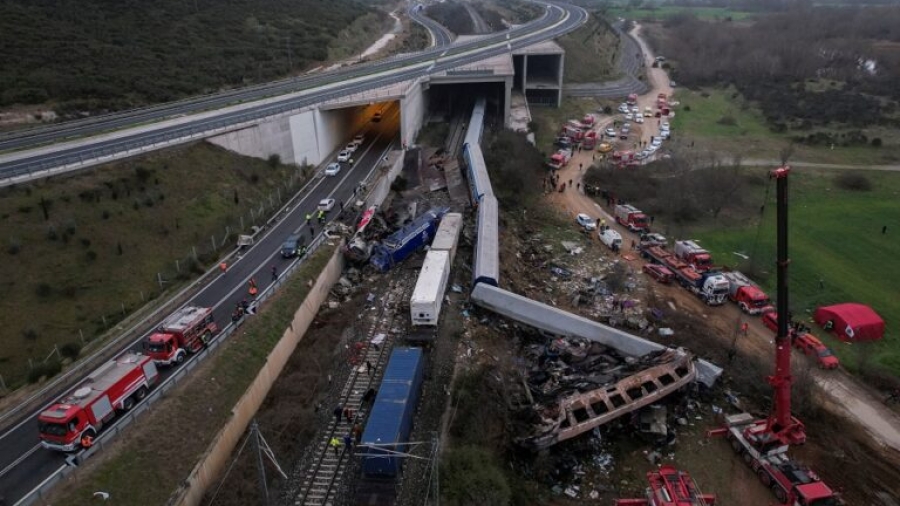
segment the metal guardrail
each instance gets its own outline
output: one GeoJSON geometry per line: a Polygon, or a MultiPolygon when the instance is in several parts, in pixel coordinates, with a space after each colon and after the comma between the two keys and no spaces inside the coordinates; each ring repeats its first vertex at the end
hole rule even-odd
{"type": "MultiPolygon", "coordinates": [[[[63,466],[16,503],[15,506],[27,506],[45,497],[54,486],[76,469],[78,465],[94,454],[112,443],[116,436],[174,387],[195,368],[206,359],[239,328],[245,320],[241,319],[237,322],[230,322],[208,346],[189,358],[178,370],[153,389],[147,397],[127,413],[119,416],[116,421],[99,435],[91,448],[79,452],[71,457],[72,465],[63,466]]],[[[311,243],[307,254],[285,270],[274,283],[270,284],[258,295],[256,303],[258,305],[262,303],[283,286],[296,270],[300,268],[317,250],[327,239],[321,231],[316,239],[311,243]]]]}

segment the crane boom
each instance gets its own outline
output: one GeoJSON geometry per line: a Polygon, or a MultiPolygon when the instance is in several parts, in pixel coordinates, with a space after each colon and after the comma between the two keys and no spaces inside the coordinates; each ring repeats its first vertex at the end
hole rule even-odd
{"type": "MultiPolygon", "coordinates": [[[[776,180],[777,220],[777,302],[778,320],[777,333],[775,341],[776,353],[775,373],[767,379],[775,391],[773,410],[768,419],[766,430],[768,436],[788,445],[802,444],[807,440],[803,423],[791,415],[791,388],[793,381],[791,370],[791,350],[792,346],[789,328],[789,316],[788,271],[790,260],[788,256],[788,176],[791,167],[783,166],[772,171],[769,176],[776,180]]],[[[768,439],[764,434],[762,439],[768,439]]]]}

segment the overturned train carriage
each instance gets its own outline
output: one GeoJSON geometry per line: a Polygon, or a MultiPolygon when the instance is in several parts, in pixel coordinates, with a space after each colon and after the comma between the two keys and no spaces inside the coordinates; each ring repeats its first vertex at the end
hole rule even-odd
{"type": "Polygon", "coordinates": [[[542,449],[582,434],[631,412],[654,403],[694,381],[696,374],[692,355],[680,349],[666,349],[656,359],[657,365],[622,379],[615,383],[585,392],[571,395],[559,399],[553,406],[534,406],[542,421],[532,435],[519,439],[521,445],[535,449],[542,449]]]}

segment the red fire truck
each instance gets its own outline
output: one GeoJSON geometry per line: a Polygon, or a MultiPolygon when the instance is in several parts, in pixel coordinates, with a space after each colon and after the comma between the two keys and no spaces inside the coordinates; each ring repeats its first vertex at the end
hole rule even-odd
{"type": "Polygon", "coordinates": [[[192,354],[198,352],[217,334],[219,329],[213,319],[212,310],[208,308],[186,306],[174,313],[161,324],[157,332],[151,335],[145,345],[148,355],[159,365],[181,364],[186,358],[187,354],[192,354]]]}
{"type": "Polygon", "coordinates": [[[96,370],[77,387],[56,403],[41,412],[38,417],[40,442],[44,448],[67,452],[73,451],[81,447],[83,438],[88,437],[92,439],[116,416],[117,412],[126,412],[147,395],[149,391],[160,379],[154,362],[150,357],[134,353],[127,353],[96,370]]]}

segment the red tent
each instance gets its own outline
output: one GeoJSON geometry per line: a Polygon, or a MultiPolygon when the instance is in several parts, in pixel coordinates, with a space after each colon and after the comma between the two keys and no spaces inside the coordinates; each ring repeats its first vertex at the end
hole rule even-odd
{"type": "Polygon", "coordinates": [[[824,328],[833,332],[843,341],[868,341],[882,339],[884,331],[884,320],[872,309],[866,305],[854,303],[844,303],[830,306],[821,307],[816,310],[814,317],[815,321],[824,328]]]}

